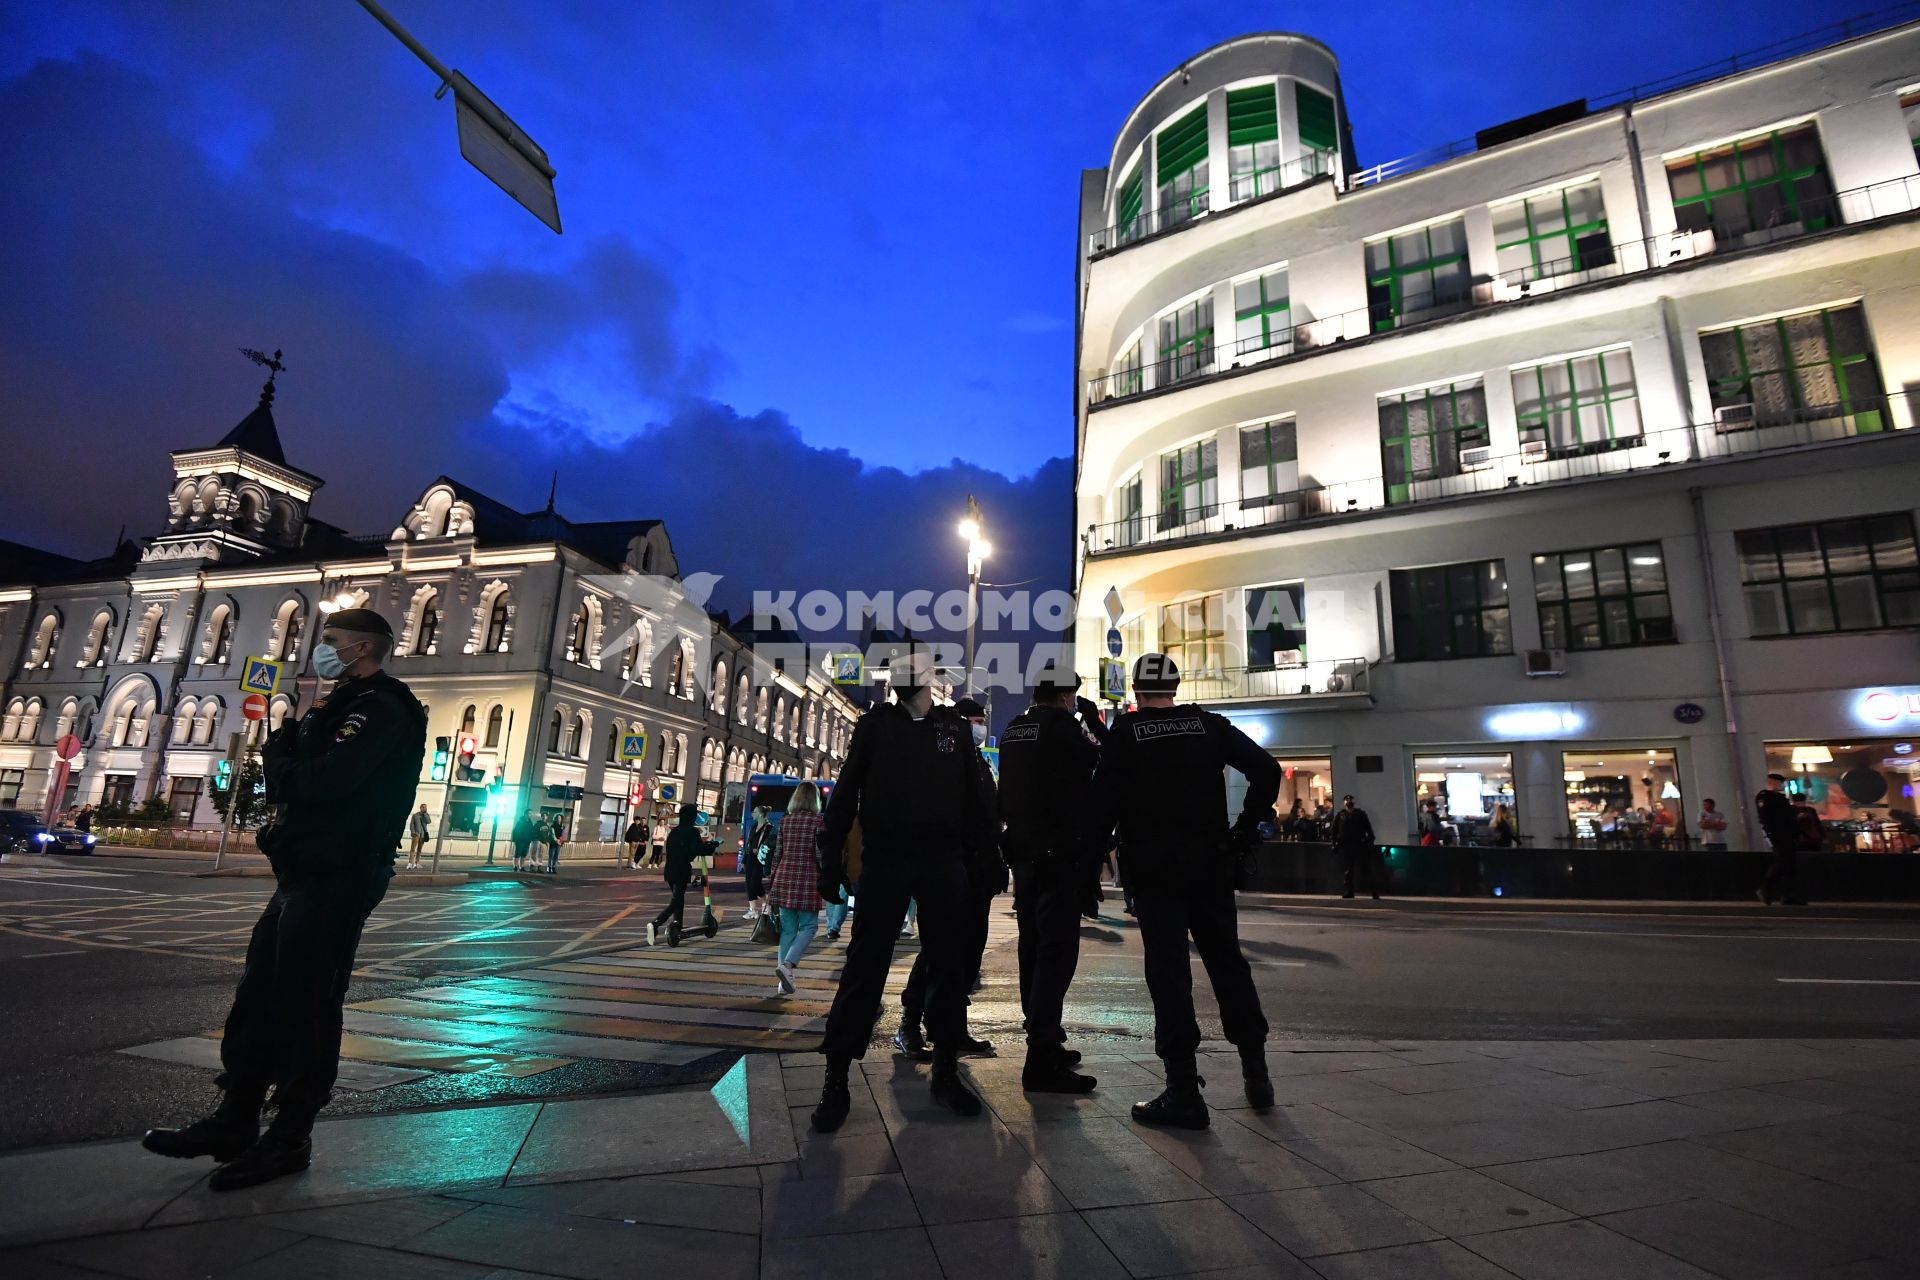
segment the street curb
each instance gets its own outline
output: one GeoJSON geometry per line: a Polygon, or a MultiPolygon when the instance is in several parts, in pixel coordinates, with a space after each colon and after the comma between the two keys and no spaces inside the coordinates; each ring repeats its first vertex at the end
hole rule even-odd
{"type": "Polygon", "coordinates": [[[1650,916],[1707,916],[1719,919],[1793,919],[1920,920],[1920,902],[1843,902],[1767,907],[1756,902],[1655,900],[1517,899],[1413,897],[1372,899],[1245,892],[1239,895],[1242,909],[1400,915],[1436,914],[1650,916]]]}

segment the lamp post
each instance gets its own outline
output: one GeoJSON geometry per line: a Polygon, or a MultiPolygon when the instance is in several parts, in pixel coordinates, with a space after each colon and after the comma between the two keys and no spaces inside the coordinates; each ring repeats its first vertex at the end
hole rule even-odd
{"type": "Polygon", "coordinates": [[[959,535],[967,544],[968,603],[964,653],[965,677],[963,694],[970,697],[974,690],[975,644],[979,604],[978,597],[981,571],[984,561],[991,554],[991,544],[983,537],[981,508],[970,494],[967,500],[967,515],[958,525],[959,535]]]}

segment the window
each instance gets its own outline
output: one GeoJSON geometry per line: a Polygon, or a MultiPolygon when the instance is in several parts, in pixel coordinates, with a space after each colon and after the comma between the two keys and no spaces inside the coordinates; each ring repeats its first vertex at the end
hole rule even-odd
{"type": "Polygon", "coordinates": [[[417,640],[413,650],[417,654],[435,654],[437,650],[437,635],[440,623],[440,615],[436,597],[431,597],[424,602],[420,616],[417,640]]]}
{"type": "Polygon", "coordinates": [[[1281,266],[1253,278],[1236,282],[1233,287],[1235,314],[1235,355],[1241,357],[1264,354],[1283,355],[1292,351],[1292,335],[1286,267],[1281,266]]]}
{"type": "Polygon", "coordinates": [[[1431,387],[1382,397],[1377,404],[1388,502],[1405,502],[1413,499],[1415,482],[1458,475],[1475,460],[1461,456],[1469,449],[1491,449],[1483,385],[1477,380],[1431,387]]]}
{"type": "Polygon", "coordinates": [[[9,809],[17,807],[24,784],[24,770],[18,768],[0,769],[0,808],[9,809]]]}
{"type": "Polygon", "coordinates": [[[1374,332],[1389,330],[1432,309],[1465,301],[1468,295],[1467,245],[1463,219],[1456,218],[1365,245],[1369,311],[1374,332]]]}
{"type": "Polygon", "coordinates": [[[1294,494],[1299,488],[1297,455],[1296,426],[1291,419],[1241,429],[1240,436],[1242,508],[1263,506],[1294,494]]]}
{"type": "Polygon", "coordinates": [[[176,821],[189,824],[193,821],[204,781],[203,777],[177,777],[171,779],[168,800],[169,808],[176,821]]]}
{"type": "Polygon", "coordinates": [[[1503,560],[1490,560],[1391,572],[1390,579],[1396,658],[1401,662],[1468,658],[1512,653],[1508,589],[1503,560]]]}
{"type": "Polygon", "coordinates": [[[210,621],[205,644],[200,659],[201,664],[226,665],[230,659],[235,623],[232,608],[223,604],[216,608],[210,621]]]}
{"type": "Polygon", "coordinates": [[[1159,366],[1158,385],[1168,385],[1211,371],[1213,366],[1213,305],[1211,293],[1180,306],[1157,320],[1159,366]]]}
{"type": "Polygon", "coordinates": [[[1672,641],[1675,637],[1660,544],[1651,543],[1534,555],[1532,564],[1543,643],[1548,648],[1574,650],[1613,648],[1672,641]]]}
{"type": "Polygon", "coordinates": [[[576,758],[584,758],[587,742],[587,721],[584,713],[575,715],[568,729],[565,755],[576,758]]]}
{"type": "Polygon", "coordinates": [[[609,724],[605,741],[605,754],[604,759],[607,764],[621,764],[620,750],[622,737],[619,724],[615,722],[609,724]]]}
{"type": "Polygon", "coordinates": [[[585,663],[587,659],[587,646],[592,623],[591,610],[584,601],[572,619],[568,637],[566,656],[568,660],[577,663],[585,663]]]}
{"type": "Polygon", "coordinates": [[[1916,161],[1920,163],[1920,91],[1910,91],[1901,96],[1900,101],[1906,133],[1913,145],[1916,161]]]}
{"type": "Polygon", "coordinates": [[[1231,91],[1226,95],[1230,192],[1234,201],[1250,200],[1277,191],[1281,183],[1281,171],[1277,100],[1275,85],[1265,84],[1231,91]]]}
{"type": "Polygon", "coordinates": [[[1624,348],[1592,355],[1570,358],[1512,371],[1512,387],[1524,458],[1531,460],[1548,455],[1560,457],[1609,449],[1620,443],[1636,443],[1642,436],[1642,426],[1630,350],[1624,348]]]}
{"type": "Polygon", "coordinates": [[[1899,821],[1899,810],[1909,810],[1920,781],[1920,756],[1913,736],[1870,738],[1850,735],[1839,740],[1767,741],[1764,745],[1766,768],[1787,777],[1785,791],[1798,802],[1811,806],[1827,826],[1830,850],[1870,853],[1916,853],[1916,843],[1909,824],[1899,821]]]}
{"type": "Polygon", "coordinates": [[[153,662],[157,659],[165,628],[165,606],[157,604],[148,607],[128,657],[130,662],[143,663],[153,662]]]}
{"type": "Polygon", "coordinates": [[[1173,658],[1180,671],[1189,678],[1197,678],[1204,673],[1225,671],[1227,663],[1225,648],[1225,596],[1217,593],[1161,607],[1160,615],[1161,650],[1173,658]]]}
{"type": "Polygon", "coordinates": [[[76,665],[83,667],[105,665],[113,643],[112,629],[115,618],[111,610],[102,610],[94,619],[81,658],[76,665]]]}
{"type": "Polygon", "coordinates": [[[1600,848],[1686,847],[1686,829],[1689,823],[1674,751],[1668,748],[1623,746],[1562,752],[1563,775],[1569,835],[1600,848]]]}
{"type": "Polygon", "coordinates": [[[1214,514],[1218,500],[1217,459],[1218,446],[1214,439],[1191,443],[1161,456],[1160,511],[1159,526],[1162,532],[1214,514]]]}
{"type": "Polygon", "coordinates": [[[1302,145],[1315,151],[1330,152],[1338,150],[1338,136],[1335,103],[1330,96],[1297,81],[1295,87],[1298,135],[1302,145]]]}
{"type": "Polygon", "coordinates": [[[1511,754],[1456,754],[1413,757],[1417,834],[1430,800],[1443,828],[1438,834],[1443,841],[1457,845],[1492,844],[1490,827],[1499,806],[1505,806],[1510,821],[1518,823],[1511,754]]]}
{"type": "Polygon", "coordinates": [[[467,704],[464,709],[460,720],[459,733],[464,736],[473,734],[477,726],[478,709],[476,704],[467,704]]]}
{"type": "Polygon", "coordinates": [[[1834,219],[1825,158],[1813,123],[1777,130],[1668,161],[1667,168],[1678,227],[1684,231],[1713,230],[1718,238],[1736,238],[1757,230],[1791,227],[1820,230],[1834,219]]]}
{"type": "Polygon", "coordinates": [[[1607,265],[1614,261],[1601,189],[1597,180],[1493,207],[1492,212],[1497,274],[1509,281],[1528,281],[1607,265]]]}
{"type": "Polygon", "coordinates": [[[1754,636],[1792,635],[1920,625],[1920,560],[1916,559],[1915,529],[1912,514],[1905,512],[1854,519],[1744,531],[1736,536],[1744,591],[1754,636]]]}
{"type": "Polygon", "coordinates": [[[550,754],[561,754],[562,739],[565,728],[565,717],[562,711],[556,709],[552,714],[549,721],[548,750],[550,754]]]}
{"type": "Polygon", "coordinates": [[[50,613],[43,617],[35,634],[34,642],[23,666],[29,669],[36,667],[50,667],[57,651],[60,632],[60,617],[58,613],[50,613]]]}
{"type": "Polygon", "coordinates": [[[511,604],[506,592],[502,591],[494,596],[489,607],[482,652],[493,653],[507,651],[511,616],[511,604]]]}
{"type": "Polygon", "coordinates": [[[1722,432],[1792,422],[1850,419],[1852,430],[1865,435],[1886,429],[1883,385],[1860,304],[1854,304],[1776,318],[1700,335],[1701,347],[1717,424],[1722,432]]]}
{"type": "Polygon", "coordinates": [[[1118,236],[1120,243],[1125,244],[1146,234],[1148,221],[1142,217],[1145,177],[1151,162],[1150,145],[1143,147],[1140,160],[1121,184],[1116,205],[1116,224],[1119,230],[1118,236]]]}
{"type": "Polygon", "coordinates": [[[1176,225],[1208,211],[1208,134],[1206,105],[1202,103],[1180,120],[1160,131],[1156,138],[1159,161],[1159,207],[1165,211],[1167,226],[1176,225]]]}
{"type": "Polygon", "coordinates": [[[129,773],[105,774],[101,802],[102,807],[131,808],[134,801],[134,775],[129,773]]]}
{"type": "Polygon", "coordinates": [[[1143,538],[1143,477],[1137,473],[1121,484],[1116,492],[1115,510],[1117,516],[1114,541],[1120,546],[1133,546],[1143,538]]]}
{"type": "Polygon", "coordinates": [[[282,603],[276,614],[274,630],[275,642],[271,647],[275,650],[270,656],[289,662],[295,662],[299,660],[304,624],[304,617],[299,599],[288,599],[282,603]]]}
{"type": "Polygon", "coordinates": [[[1246,636],[1245,663],[1250,670],[1298,665],[1305,660],[1306,632],[1303,609],[1304,584],[1294,583],[1250,588],[1245,592],[1246,636]]]}
{"type": "Polygon", "coordinates": [[[488,713],[484,745],[488,749],[494,749],[500,745],[504,719],[504,707],[496,705],[488,713]]]}

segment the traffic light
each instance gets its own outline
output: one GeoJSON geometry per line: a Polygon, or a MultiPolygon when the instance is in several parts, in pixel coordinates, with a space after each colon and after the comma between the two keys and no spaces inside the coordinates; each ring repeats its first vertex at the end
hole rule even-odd
{"type": "Polygon", "coordinates": [[[449,753],[453,742],[449,736],[440,736],[435,738],[435,749],[432,762],[431,780],[437,782],[446,782],[449,759],[449,753]]]}
{"type": "Polygon", "coordinates": [[[233,765],[230,759],[222,759],[216,762],[216,770],[213,784],[216,791],[226,791],[232,786],[232,775],[233,765]]]}

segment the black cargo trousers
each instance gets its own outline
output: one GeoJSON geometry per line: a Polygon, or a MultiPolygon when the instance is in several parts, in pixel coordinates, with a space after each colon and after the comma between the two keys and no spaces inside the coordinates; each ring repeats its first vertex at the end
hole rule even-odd
{"type": "Polygon", "coordinates": [[[925,1028],[936,1044],[957,1047],[965,1022],[972,885],[958,844],[945,848],[884,849],[870,843],[864,848],[858,897],[846,959],[827,1022],[822,1052],[831,1057],[863,1058],[881,1009],[886,981],[909,901],[917,901],[922,957],[927,964],[925,1028]]]}
{"type": "Polygon", "coordinates": [[[1080,942],[1081,904],[1090,870],[1077,869],[1067,860],[1048,858],[1014,863],[1012,868],[1018,935],[1017,950],[1020,994],[1028,1047],[1044,1049],[1063,1045],[1066,1039],[1062,1023],[1065,996],[1077,970],[1080,942]]]}
{"type": "Polygon", "coordinates": [[[1225,1038],[1240,1049],[1257,1048],[1265,1042],[1269,1028],[1237,932],[1237,911],[1230,869],[1218,859],[1198,854],[1146,857],[1122,849],[1122,870],[1133,890],[1144,955],[1145,975],[1155,1014],[1155,1052],[1163,1061],[1174,1062],[1193,1059],[1201,1039],[1193,1001],[1189,938],[1200,955],[1218,1004],[1225,1038]]]}
{"type": "MultiPolygon", "coordinates": [[[[979,977],[988,938],[992,904],[997,895],[992,886],[982,884],[978,876],[969,871],[969,889],[962,920],[965,959],[960,976],[963,1010],[979,977]]],[[[903,1022],[908,1025],[920,1026],[925,1016],[928,996],[930,963],[925,948],[916,957],[901,995],[903,1022]]]]}

